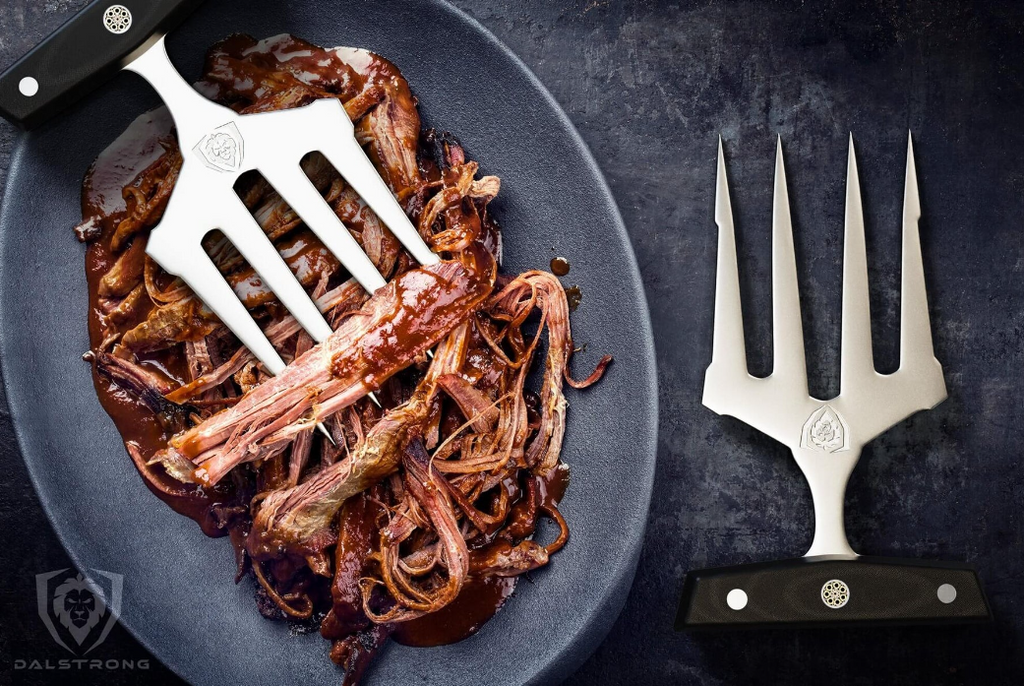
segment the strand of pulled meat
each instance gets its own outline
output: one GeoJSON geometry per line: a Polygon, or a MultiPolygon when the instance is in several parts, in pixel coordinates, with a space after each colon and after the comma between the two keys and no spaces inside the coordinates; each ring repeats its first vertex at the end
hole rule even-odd
{"type": "Polygon", "coordinates": [[[249,548],[255,557],[276,553],[285,548],[302,549],[305,543],[330,526],[335,514],[344,501],[397,469],[401,455],[411,431],[420,431],[438,387],[438,379],[460,368],[465,360],[469,324],[463,323],[456,327],[438,347],[426,374],[409,401],[387,412],[351,452],[350,456],[321,470],[311,478],[296,487],[271,492],[261,503],[255,514],[249,548]]]}
{"type": "Polygon", "coordinates": [[[406,517],[395,517],[381,535],[383,543],[380,555],[380,566],[384,576],[383,582],[366,576],[361,582],[364,612],[375,623],[407,621],[444,607],[458,596],[469,572],[469,551],[456,517],[450,497],[450,487],[443,476],[431,467],[430,458],[419,436],[415,436],[403,452],[404,484],[410,497],[421,506],[429,521],[429,525],[438,537],[438,545],[432,553],[430,564],[422,568],[433,571],[437,561],[445,570],[443,582],[427,588],[416,588],[406,574],[394,574],[401,562],[401,546],[412,534],[415,529],[406,517]],[[373,586],[384,583],[397,604],[382,613],[376,612],[371,603],[373,586]]]}
{"type": "MultiPolygon", "coordinates": [[[[191,382],[167,393],[166,399],[177,404],[184,403],[210,389],[222,384],[249,362],[253,362],[257,358],[246,348],[240,347],[229,360],[210,372],[202,375],[191,382]]],[[[355,279],[350,279],[313,300],[320,311],[330,315],[339,311],[343,311],[365,302],[368,296],[355,279]]],[[[278,347],[301,330],[301,324],[289,313],[266,328],[265,334],[272,344],[278,347]]]]}
{"type": "Polygon", "coordinates": [[[533,271],[521,274],[492,299],[493,306],[499,310],[514,311],[516,303],[529,291],[531,300],[537,298],[548,328],[549,343],[540,395],[541,424],[536,435],[526,450],[525,461],[537,474],[545,474],[557,465],[564,434],[567,402],[562,391],[562,383],[573,347],[568,324],[569,311],[564,289],[556,277],[548,272],[533,271]]]}
{"type": "Polygon", "coordinates": [[[260,384],[235,404],[176,437],[159,457],[178,475],[183,458],[195,464],[199,481],[214,484],[237,464],[274,455],[288,447],[298,433],[363,397],[368,391],[433,346],[487,297],[493,278],[493,262],[480,273],[472,271],[461,263],[449,261],[406,272],[377,292],[359,312],[349,317],[329,338],[286,367],[281,374],[260,384]]]}
{"type": "Polygon", "coordinates": [[[437,250],[454,252],[463,251],[476,236],[474,231],[460,231],[458,225],[436,234],[431,236],[431,228],[442,213],[459,205],[467,198],[478,199],[485,203],[494,198],[500,190],[500,180],[495,176],[487,176],[478,180],[474,178],[478,169],[477,162],[466,162],[444,171],[443,188],[430,199],[424,208],[418,226],[421,235],[430,236],[437,250]]]}

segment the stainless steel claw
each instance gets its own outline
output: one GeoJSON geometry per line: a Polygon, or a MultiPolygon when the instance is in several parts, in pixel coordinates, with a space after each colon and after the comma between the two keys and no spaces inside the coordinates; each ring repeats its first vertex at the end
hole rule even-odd
{"type": "Polygon", "coordinates": [[[918,411],[931,409],[947,397],[941,366],[934,356],[922,263],[918,224],[921,213],[912,140],[908,138],[903,220],[900,369],[888,375],[875,371],[872,350],[863,211],[852,134],[848,157],[842,305],[841,393],[826,401],[809,396],[792,229],[781,142],[777,143],[772,236],[773,332],[774,369],[767,378],[752,377],[747,370],[733,220],[721,140],[719,144],[715,218],[719,231],[712,361],[706,372],[703,403],[715,412],[736,417],[788,446],[809,484],[814,502],[815,534],[807,556],[826,555],[854,556],[844,529],[843,503],[846,485],[864,445],[896,423],[918,411]]]}
{"type": "Polygon", "coordinates": [[[386,284],[384,279],[298,165],[305,154],[319,150],[420,264],[434,264],[440,259],[426,245],[355,139],[353,126],[339,100],[323,99],[304,107],[242,116],[199,95],[173,68],[161,39],[124,67],[141,75],[158,91],[174,119],[183,160],[180,175],[160,224],[151,232],[145,251],[166,271],[181,278],[273,375],[279,373],[286,365],[200,246],[203,238],[210,230],[220,229],[314,340],[322,343],[331,333],[330,327],[232,188],[240,174],[256,168],[365,289],[371,293],[386,284]]]}

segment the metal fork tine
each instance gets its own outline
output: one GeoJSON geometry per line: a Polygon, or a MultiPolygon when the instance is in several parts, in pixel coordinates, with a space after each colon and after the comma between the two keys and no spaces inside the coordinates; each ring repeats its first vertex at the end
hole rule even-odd
{"type": "MultiPolygon", "coordinates": [[[[240,199],[235,195],[235,201],[226,200],[220,228],[273,292],[277,298],[314,340],[322,343],[332,332],[331,328],[268,238],[240,199]]],[[[242,342],[267,366],[267,360],[255,352],[248,342],[236,333],[242,342]]],[[[323,423],[316,426],[333,444],[333,439],[323,423]]],[[[370,393],[372,400],[379,405],[379,401],[370,393]]],[[[280,370],[270,370],[275,376],[280,370]]]]}
{"type": "Polygon", "coordinates": [[[912,139],[908,133],[908,139],[903,218],[901,307],[901,368],[913,367],[925,362],[932,362],[934,355],[919,234],[919,222],[921,211],[912,139]]]}
{"type": "Polygon", "coordinates": [[[313,184],[296,164],[292,169],[260,169],[263,174],[274,188],[324,244],[341,262],[357,281],[371,294],[386,284],[385,280],[313,184]]]}
{"type": "Polygon", "coordinates": [[[859,179],[852,133],[849,140],[844,246],[841,355],[841,394],[874,378],[874,373],[864,220],[859,179]]]}
{"type": "Polygon", "coordinates": [[[801,313],[791,215],[780,135],[777,140],[777,147],[773,207],[772,279],[773,291],[773,351],[774,362],[772,375],[785,377],[788,383],[799,384],[806,390],[807,378],[801,313]]]}
{"type": "Polygon", "coordinates": [[[203,301],[254,356],[259,359],[271,374],[277,375],[285,369],[285,364],[275,349],[209,257],[199,249],[195,258],[182,263],[174,271],[203,301]]]}
{"type": "Polygon", "coordinates": [[[729,373],[746,373],[747,367],[733,219],[721,137],[719,137],[715,219],[719,229],[717,259],[712,362],[709,371],[713,368],[729,373]]]}
{"type": "Polygon", "coordinates": [[[438,255],[430,250],[397,201],[392,193],[354,137],[346,137],[321,147],[320,151],[374,212],[377,216],[420,264],[427,265],[437,263],[440,259],[438,255]]]}
{"type": "Polygon", "coordinates": [[[235,196],[234,200],[225,202],[225,210],[220,228],[242,255],[257,272],[277,298],[314,340],[323,341],[332,334],[332,329],[276,249],[239,198],[235,196]]]}

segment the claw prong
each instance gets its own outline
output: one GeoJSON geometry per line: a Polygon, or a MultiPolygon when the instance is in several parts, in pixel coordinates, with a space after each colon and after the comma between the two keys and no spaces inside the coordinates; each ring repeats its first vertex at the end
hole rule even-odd
{"type": "Polygon", "coordinates": [[[772,378],[784,378],[791,387],[800,388],[806,393],[807,380],[801,312],[791,215],[781,138],[777,136],[773,205],[772,238],[773,350],[774,361],[772,378]]]}
{"type": "Polygon", "coordinates": [[[849,138],[845,220],[842,296],[841,351],[841,393],[847,393],[855,388],[869,383],[874,375],[865,233],[861,191],[853,137],[851,133],[849,138]]]}
{"type": "Polygon", "coordinates": [[[719,137],[715,213],[715,218],[718,229],[718,240],[712,365],[720,364],[733,370],[740,370],[745,374],[747,369],[738,273],[734,225],[721,137],[719,137]]]}
{"type": "Polygon", "coordinates": [[[921,380],[921,397],[918,405],[923,408],[931,408],[947,396],[941,367],[935,358],[934,353],[919,231],[921,208],[912,136],[908,132],[906,174],[904,195],[901,294],[900,372],[921,380]]]}

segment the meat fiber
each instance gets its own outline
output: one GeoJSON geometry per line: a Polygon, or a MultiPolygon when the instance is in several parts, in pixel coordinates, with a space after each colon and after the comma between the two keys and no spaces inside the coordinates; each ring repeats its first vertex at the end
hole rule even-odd
{"type": "Polygon", "coordinates": [[[348,318],[326,341],[302,355],[277,376],[266,381],[235,404],[172,439],[166,451],[175,463],[181,456],[196,464],[196,481],[215,485],[230,469],[242,462],[263,459],[284,451],[301,432],[360,399],[423,354],[463,320],[489,295],[493,282],[493,269],[485,268],[477,274],[458,262],[450,261],[406,272],[375,294],[358,313],[348,318]]]}

